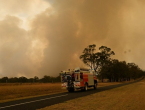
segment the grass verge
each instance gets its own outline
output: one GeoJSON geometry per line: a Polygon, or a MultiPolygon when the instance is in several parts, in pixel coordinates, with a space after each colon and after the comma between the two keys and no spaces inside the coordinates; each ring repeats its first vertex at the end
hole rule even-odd
{"type": "Polygon", "coordinates": [[[66,90],[62,90],[60,85],[62,84],[59,83],[36,83],[32,84],[20,84],[22,85],[18,84],[0,84],[0,103],[6,102],[9,101],[22,99],[29,98],[33,97],[46,95],[51,94],[63,92],[67,91],[66,90]]]}
{"type": "Polygon", "coordinates": [[[64,102],[65,103],[56,104],[39,110],[97,110],[118,110],[144,110],[145,108],[145,79],[135,83],[128,85],[127,85],[120,87],[112,89],[105,91],[99,92],[88,96],[82,97],[84,98],[79,98],[64,102]]]}
{"type": "MultiPolygon", "coordinates": [[[[15,83],[17,84],[9,83],[5,84],[1,83],[0,86],[0,103],[16,100],[22,99],[35,97],[47,95],[54,94],[58,93],[67,92],[67,90],[61,89],[61,83],[30,83],[32,84],[28,83],[23,84],[15,83]]],[[[118,84],[125,83],[129,83],[127,82],[109,82],[107,83],[100,83],[99,82],[98,87],[108,86],[118,84]]]]}

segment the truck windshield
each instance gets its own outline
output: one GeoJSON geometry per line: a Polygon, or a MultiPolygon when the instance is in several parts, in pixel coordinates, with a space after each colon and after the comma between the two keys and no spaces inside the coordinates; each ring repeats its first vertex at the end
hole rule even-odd
{"type": "Polygon", "coordinates": [[[63,75],[62,78],[62,82],[68,82],[66,81],[71,80],[71,76],[69,75],[63,75]]]}
{"type": "Polygon", "coordinates": [[[71,76],[69,75],[67,75],[66,78],[66,80],[71,80],[71,76]]]}

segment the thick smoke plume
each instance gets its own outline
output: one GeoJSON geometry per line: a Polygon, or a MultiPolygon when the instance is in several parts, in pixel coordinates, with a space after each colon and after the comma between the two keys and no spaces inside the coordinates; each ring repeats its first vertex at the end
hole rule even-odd
{"type": "Polygon", "coordinates": [[[145,26],[145,12],[145,2],[142,0],[127,0],[86,0],[48,0],[47,2],[51,3],[51,8],[49,7],[44,11],[36,15],[33,19],[29,20],[30,26],[29,24],[30,29],[28,31],[20,27],[22,20],[16,16],[12,16],[8,15],[4,19],[0,21],[0,77],[5,76],[11,76],[9,77],[20,76],[32,77],[35,76],[41,77],[44,75],[57,76],[61,70],[65,70],[70,68],[74,68],[80,66],[84,66],[84,65],[79,58],[84,48],[91,44],[96,44],[97,49],[98,48],[103,45],[111,48],[116,54],[114,58],[121,60],[125,60],[128,62],[134,62],[139,65],[143,69],[145,69],[144,66],[145,43],[144,42],[145,38],[145,34],[144,30],[145,26]]]}

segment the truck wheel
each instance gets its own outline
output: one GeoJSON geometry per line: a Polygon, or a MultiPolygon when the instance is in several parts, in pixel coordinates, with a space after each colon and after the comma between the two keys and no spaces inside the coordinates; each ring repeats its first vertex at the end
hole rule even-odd
{"type": "Polygon", "coordinates": [[[68,89],[68,92],[71,92],[71,89],[68,89]]]}
{"type": "Polygon", "coordinates": [[[73,88],[70,90],[73,92],[76,90],[73,88]]]}
{"type": "Polygon", "coordinates": [[[69,90],[68,88],[68,92],[74,92],[74,88],[70,88],[69,90]]]}
{"type": "Polygon", "coordinates": [[[97,83],[94,84],[94,89],[97,89],[97,83]]]}
{"type": "Polygon", "coordinates": [[[84,89],[86,92],[88,89],[88,85],[86,83],[84,89]]]}

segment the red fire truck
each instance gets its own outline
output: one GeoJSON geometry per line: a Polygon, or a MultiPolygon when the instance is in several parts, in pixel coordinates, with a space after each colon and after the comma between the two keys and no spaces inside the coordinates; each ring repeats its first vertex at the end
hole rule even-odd
{"type": "Polygon", "coordinates": [[[70,92],[75,91],[77,89],[79,89],[87,91],[88,87],[94,87],[95,90],[97,87],[97,78],[95,72],[92,70],[87,69],[83,68],[75,68],[75,70],[70,71],[70,70],[68,71],[64,71],[60,73],[61,77],[61,81],[62,83],[61,85],[62,89],[66,89],[70,92]]]}

